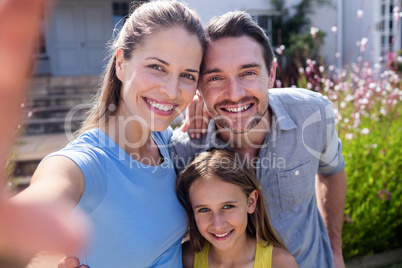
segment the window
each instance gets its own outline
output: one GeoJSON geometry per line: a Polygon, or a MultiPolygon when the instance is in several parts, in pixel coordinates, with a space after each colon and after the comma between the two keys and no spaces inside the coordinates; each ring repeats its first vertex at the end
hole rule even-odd
{"type": "Polygon", "coordinates": [[[40,15],[40,20],[37,38],[34,49],[35,53],[38,57],[43,57],[45,56],[47,52],[45,36],[46,32],[45,13],[44,7],[42,8],[42,12],[40,15]]]}
{"type": "Polygon", "coordinates": [[[271,15],[252,15],[253,20],[261,27],[269,38],[270,39],[271,45],[276,46],[278,43],[278,38],[277,34],[274,33],[273,29],[275,29],[274,24],[273,16],[271,15]]]}
{"type": "Polygon", "coordinates": [[[395,31],[397,27],[396,28],[397,22],[394,16],[394,7],[401,7],[401,0],[381,0],[379,4],[380,4],[380,9],[379,13],[380,15],[376,30],[379,32],[380,38],[380,57],[391,51],[395,49],[394,46],[399,44],[395,44],[395,39],[393,38],[397,35],[395,31]]]}

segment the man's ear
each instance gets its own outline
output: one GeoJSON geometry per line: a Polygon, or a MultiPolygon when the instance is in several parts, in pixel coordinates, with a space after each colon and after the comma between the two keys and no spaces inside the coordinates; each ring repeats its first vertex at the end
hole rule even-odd
{"type": "Polygon", "coordinates": [[[123,81],[124,76],[125,60],[124,55],[124,51],[121,49],[117,49],[115,57],[116,57],[115,64],[116,71],[116,75],[120,81],[123,81]]]}
{"type": "Polygon", "coordinates": [[[257,204],[258,196],[258,192],[257,190],[253,190],[250,194],[248,198],[248,203],[247,212],[250,214],[254,213],[257,204]]]}
{"type": "Polygon", "coordinates": [[[274,86],[274,85],[276,78],[276,61],[275,59],[272,63],[272,66],[269,73],[269,88],[273,88],[274,86]]]}

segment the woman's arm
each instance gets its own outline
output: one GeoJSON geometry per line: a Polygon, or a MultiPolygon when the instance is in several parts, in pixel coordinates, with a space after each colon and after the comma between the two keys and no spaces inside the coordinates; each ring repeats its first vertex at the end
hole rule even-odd
{"type": "Polygon", "coordinates": [[[14,219],[10,224],[1,227],[7,231],[1,232],[2,237],[6,237],[7,244],[2,245],[0,241],[0,249],[5,250],[5,248],[10,251],[15,250],[28,257],[38,251],[43,250],[65,251],[74,249],[82,238],[82,234],[85,233],[85,225],[82,225],[81,219],[70,221],[69,218],[72,210],[79,200],[84,190],[84,179],[80,169],[73,161],[65,157],[59,156],[54,156],[47,159],[39,166],[32,179],[31,185],[19,194],[9,200],[10,207],[7,214],[14,219]],[[20,246],[29,241],[29,246],[25,248],[20,246]]]}

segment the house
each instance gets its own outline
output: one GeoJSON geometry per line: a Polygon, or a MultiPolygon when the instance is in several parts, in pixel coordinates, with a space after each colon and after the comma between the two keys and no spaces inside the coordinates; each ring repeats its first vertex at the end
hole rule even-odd
{"type": "MultiPolygon", "coordinates": [[[[59,0],[53,6],[51,12],[44,12],[43,21],[38,42],[35,58],[35,66],[34,75],[47,74],[56,76],[73,75],[100,74],[105,63],[106,45],[113,37],[113,30],[115,26],[121,25],[121,19],[129,13],[130,0],[59,0]]],[[[323,49],[323,55],[331,62],[338,60],[339,65],[354,59],[360,54],[356,42],[361,42],[364,37],[368,39],[365,56],[372,61],[376,61],[378,57],[385,55],[389,50],[396,51],[401,49],[402,30],[400,17],[401,7],[401,0],[374,0],[370,1],[358,0],[351,1],[345,0],[332,0],[333,7],[319,7],[311,18],[313,25],[327,33],[323,49]],[[336,51],[340,53],[341,57],[335,58],[336,51]],[[334,26],[338,27],[336,33],[332,31],[334,26]]],[[[271,18],[280,15],[273,7],[269,0],[252,0],[248,1],[238,0],[186,0],[187,4],[198,12],[204,24],[213,16],[222,14],[228,11],[243,10],[249,12],[268,33],[272,30],[271,18]]],[[[292,6],[300,0],[287,0],[287,5],[292,6]]]]}

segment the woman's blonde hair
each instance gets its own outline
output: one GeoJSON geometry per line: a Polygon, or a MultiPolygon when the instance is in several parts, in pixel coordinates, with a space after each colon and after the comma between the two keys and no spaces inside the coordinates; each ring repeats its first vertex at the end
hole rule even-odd
{"type": "Polygon", "coordinates": [[[254,213],[248,215],[248,220],[246,232],[252,237],[255,237],[260,245],[264,247],[268,245],[267,242],[281,248],[286,249],[285,245],[276,233],[269,220],[262,194],[254,172],[249,169],[247,164],[242,159],[239,155],[232,151],[215,148],[211,150],[200,154],[179,174],[176,185],[176,193],[179,201],[187,213],[189,224],[189,234],[190,242],[197,253],[201,250],[205,240],[198,229],[196,223],[193,209],[190,201],[189,190],[191,186],[195,181],[206,178],[215,178],[225,182],[231,183],[241,188],[244,194],[248,197],[254,190],[258,190],[258,197],[256,207],[254,213]]]}
{"type": "Polygon", "coordinates": [[[120,93],[122,84],[116,75],[116,53],[118,49],[122,49],[126,60],[130,59],[133,51],[141,45],[145,37],[154,32],[176,26],[182,26],[191,34],[197,36],[202,46],[205,51],[205,33],[200,19],[197,14],[182,3],[175,1],[161,1],[161,0],[143,4],[136,8],[126,20],[124,25],[111,46],[109,51],[110,55],[110,59],[105,69],[99,90],[94,99],[94,103],[92,107],[88,112],[85,120],[76,134],[81,134],[87,130],[100,126],[102,121],[104,123],[108,121],[109,116],[112,116],[116,112],[120,98],[120,93]]]}

